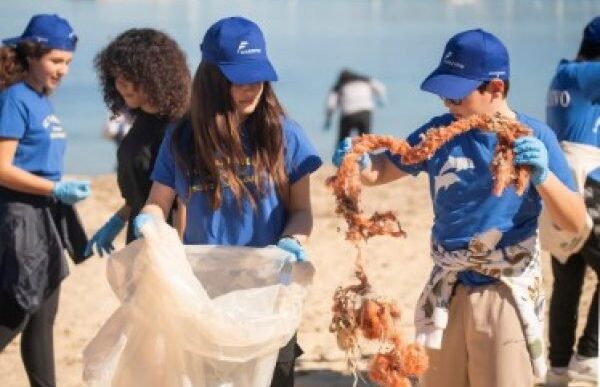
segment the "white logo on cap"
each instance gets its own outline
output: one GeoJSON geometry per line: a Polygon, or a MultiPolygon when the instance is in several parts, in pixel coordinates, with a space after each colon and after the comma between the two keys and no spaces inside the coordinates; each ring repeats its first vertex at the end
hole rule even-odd
{"type": "Polygon", "coordinates": [[[501,78],[499,77],[506,74],[506,72],[504,71],[492,71],[487,74],[496,78],[501,78]]]}
{"type": "Polygon", "coordinates": [[[451,51],[449,51],[444,57],[445,60],[449,59],[452,55],[454,53],[451,51]]]}
{"type": "Polygon", "coordinates": [[[253,54],[257,54],[261,53],[262,50],[259,48],[247,48],[249,44],[249,42],[245,40],[241,40],[239,44],[237,51],[238,54],[243,55],[253,54]]]}

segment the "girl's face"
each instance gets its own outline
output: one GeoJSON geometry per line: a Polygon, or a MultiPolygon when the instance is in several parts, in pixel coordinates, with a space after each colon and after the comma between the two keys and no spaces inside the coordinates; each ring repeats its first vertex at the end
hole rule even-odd
{"type": "Polygon", "coordinates": [[[264,87],[263,82],[256,82],[258,83],[240,85],[236,84],[231,84],[231,94],[234,107],[238,115],[242,121],[254,112],[260,100],[264,87]]]}
{"type": "Polygon", "coordinates": [[[68,72],[71,61],[74,53],[68,51],[53,49],[39,58],[28,58],[28,70],[26,80],[33,88],[42,93],[49,94],[55,90],[59,85],[62,79],[68,72]]]}
{"type": "Polygon", "coordinates": [[[146,95],[141,88],[132,82],[125,79],[122,75],[118,75],[115,79],[115,86],[117,90],[123,99],[125,103],[129,109],[140,109],[149,113],[153,112],[148,103],[148,99],[146,95]]]}

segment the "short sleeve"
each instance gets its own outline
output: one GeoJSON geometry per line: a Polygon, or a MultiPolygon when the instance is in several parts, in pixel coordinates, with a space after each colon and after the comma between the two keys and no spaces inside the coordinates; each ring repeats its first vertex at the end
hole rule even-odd
{"type": "Polygon", "coordinates": [[[151,177],[152,180],[167,186],[175,190],[176,188],[175,181],[176,183],[176,166],[172,151],[172,146],[171,146],[174,129],[170,128],[167,132],[161,144],[158,155],[156,159],[151,177]]]}
{"type": "Polygon", "coordinates": [[[286,170],[290,184],[293,184],[306,175],[314,172],[322,165],[322,161],[313,145],[300,126],[296,123],[286,119],[283,123],[285,147],[285,156],[286,170]]]}
{"type": "Polygon", "coordinates": [[[24,137],[27,125],[27,113],[24,105],[19,102],[12,93],[6,92],[0,96],[0,137],[18,139],[20,139],[24,137]]]}
{"type": "MultiPolygon", "coordinates": [[[[537,136],[545,145],[547,150],[549,161],[549,168],[563,184],[565,184],[571,191],[577,191],[573,177],[562,149],[554,132],[548,127],[540,123],[538,130],[537,136]]],[[[530,124],[528,121],[526,124],[530,124]]]]}

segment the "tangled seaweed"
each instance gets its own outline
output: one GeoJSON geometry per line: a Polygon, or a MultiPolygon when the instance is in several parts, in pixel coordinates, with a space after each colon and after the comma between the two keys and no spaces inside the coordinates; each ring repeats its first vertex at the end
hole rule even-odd
{"type": "Polygon", "coordinates": [[[531,130],[518,122],[497,115],[493,117],[481,115],[455,121],[446,127],[432,128],[422,135],[420,143],[412,147],[404,140],[396,139],[390,136],[364,135],[354,139],[351,151],[346,155],[335,176],[328,178],[327,185],[332,187],[336,200],[336,214],[343,216],[348,226],[345,238],[354,244],[358,251],[355,274],[358,283],[344,287],[338,287],[333,296],[332,319],[329,330],[336,335],[338,346],[346,352],[349,368],[358,376],[357,360],[360,350],[359,339],[361,335],[367,340],[380,340],[381,350],[372,358],[368,373],[371,380],[384,387],[411,387],[410,378],[417,378],[425,372],[428,366],[428,360],[425,350],[417,344],[404,344],[396,327],[400,317],[400,310],[394,302],[376,296],[373,292],[364,269],[365,263],[362,257],[359,242],[377,235],[406,236],[395,213],[389,211],[366,216],[359,207],[361,187],[357,160],[362,154],[382,148],[388,149],[392,154],[399,155],[405,164],[415,164],[430,158],[442,146],[456,136],[470,130],[477,129],[495,133],[497,137],[495,153],[490,167],[494,180],[493,193],[499,196],[510,185],[515,185],[517,194],[522,195],[529,183],[529,167],[513,165],[513,143],[519,137],[531,134],[531,130]]]}
{"type": "Polygon", "coordinates": [[[397,217],[392,211],[381,213],[376,212],[370,216],[365,215],[358,206],[361,189],[360,177],[357,161],[364,153],[385,147],[393,154],[400,156],[404,164],[415,164],[430,158],[441,147],[457,135],[476,129],[495,133],[498,139],[493,159],[490,167],[494,178],[493,193],[498,196],[510,185],[515,185],[517,194],[522,195],[529,183],[529,169],[525,166],[517,166],[513,164],[514,155],[512,147],[514,141],[519,137],[530,134],[531,130],[518,122],[498,115],[493,117],[480,115],[458,120],[445,127],[433,128],[424,133],[420,143],[412,147],[404,140],[389,136],[365,135],[353,139],[352,149],[345,157],[336,175],[327,178],[327,185],[332,188],[336,199],[336,214],[343,216],[348,226],[346,239],[355,243],[377,235],[405,236],[397,217]]]}

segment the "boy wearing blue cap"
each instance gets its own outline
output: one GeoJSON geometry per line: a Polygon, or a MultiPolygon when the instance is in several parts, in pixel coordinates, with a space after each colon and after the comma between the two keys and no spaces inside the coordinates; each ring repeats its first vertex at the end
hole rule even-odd
{"type": "MultiPolygon", "coordinates": [[[[573,232],[582,228],[585,209],[582,198],[575,192],[567,164],[554,134],[545,124],[511,109],[506,99],[509,86],[509,57],[506,48],[497,37],[480,29],[460,32],[448,41],[438,67],[422,82],[421,89],[440,96],[450,113],[435,117],[408,136],[408,142],[413,146],[420,142],[420,136],[433,127],[446,126],[456,120],[478,114],[497,115],[517,120],[532,129],[533,135],[519,138],[514,145],[514,164],[530,166],[532,182],[521,197],[516,194],[514,187],[509,187],[499,197],[492,194],[493,181],[490,166],[497,141],[495,134],[476,130],[456,136],[440,148],[430,159],[415,165],[404,164],[400,157],[391,154],[365,155],[359,159],[362,183],[376,185],[423,172],[428,174],[434,213],[431,248],[434,267],[418,302],[415,318],[417,341],[428,348],[430,366],[424,378],[425,386],[480,387],[532,387],[535,375],[542,377],[545,373],[545,359],[543,351],[543,301],[539,246],[537,238],[537,220],[543,200],[557,226],[573,232]]],[[[334,164],[339,164],[347,150],[342,144],[334,156],[334,164]]]]}
{"type": "MultiPolygon", "coordinates": [[[[164,221],[177,194],[186,204],[186,226],[183,238],[184,244],[202,244],[261,247],[275,245],[293,254],[298,261],[307,259],[302,243],[306,240],[312,229],[312,215],[310,197],[310,176],[323,162],[299,125],[286,117],[270,83],[277,80],[277,75],[267,56],[265,40],[259,27],[251,21],[241,17],[230,17],[218,21],[207,30],[201,45],[202,59],[193,81],[190,117],[167,134],[160,149],[151,178],[154,182],[147,202],[141,214],[134,219],[134,228],[139,236],[144,224],[152,219],[164,221]]],[[[302,353],[294,336],[287,345],[280,350],[271,386],[293,386],[295,358],[302,353]]]]}
{"type": "MultiPolygon", "coordinates": [[[[597,382],[598,372],[598,282],[590,305],[584,330],[577,344],[577,352],[573,353],[577,323],[578,308],[587,265],[595,271],[597,279],[600,272],[600,235],[597,228],[600,223],[600,38],[600,17],[596,17],[585,27],[577,58],[573,61],[561,60],[550,85],[547,102],[547,123],[555,132],[567,157],[580,193],[585,193],[585,202],[594,225],[589,237],[583,236],[579,238],[583,244],[566,252],[560,250],[576,245],[573,243],[564,243],[549,249],[553,256],[552,269],[554,278],[552,298],[550,305],[549,337],[550,341],[549,352],[550,368],[546,380],[547,386],[565,386],[571,381],[597,382]]],[[[549,224],[547,228],[550,237],[554,237],[553,228],[549,224]]],[[[546,232],[543,222],[540,226],[542,232],[546,232]]]]}
{"type": "Polygon", "coordinates": [[[87,197],[90,192],[89,183],[84,181],[62,181],[66,134],[47,96],[56,89],[68,71],[78,38],[67,21],[56,15],[34,15],[21,36],[3,40],[4,46],[0,48],[0,193],[0,295],[0,352],[22,331],[21,354],[31,386],[55,386],[53,326],[57,310],[61,281],[69,274],[64,255],[65,248],[73,258],[83,259],[87,239],[72,204],[87,197]]]}

